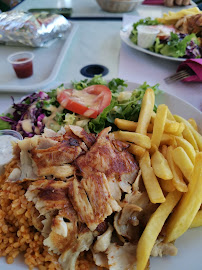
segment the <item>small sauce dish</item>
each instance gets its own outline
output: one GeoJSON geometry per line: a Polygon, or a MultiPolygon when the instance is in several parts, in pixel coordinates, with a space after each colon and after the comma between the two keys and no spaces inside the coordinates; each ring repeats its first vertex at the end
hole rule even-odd
{"type": "Polygon", "coordinates": [[[146,25],[139,25],[138,27],[137,25],[138,36],[137,45],[141,47],[146,49],[147,48],[151,47],[154,43],[157,36],[159,32],[159,29],[155,29],[150,26],[146,25]]]}
{"type": "Polygon", "coordinates": [[[18,52],[10,55],[7,59],[10,64],[12,64],[12,65],[17,77],[21,79],[23,78],[27,78],[33,75],[33,64],[34,54],[31,52],[26,51],[24,52],[18,52]]]}
{"type": "Polygon", "coordinates": [[[16,131],[10,130],[0,130],[0,175],[3,171],[4,165],[5,165],[11,160],[13,156],[12,151],[13,153],[13,148],[12,143],[13,141],[16,142],[19,140],[23,140],[23,138],[21,134],[16,131]]]}

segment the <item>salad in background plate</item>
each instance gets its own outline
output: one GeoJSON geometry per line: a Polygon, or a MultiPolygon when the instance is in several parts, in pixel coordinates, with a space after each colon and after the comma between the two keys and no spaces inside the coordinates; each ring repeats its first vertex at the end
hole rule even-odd
{"type": "Polygon", "coordinates": [[[129,37],[133,44],[138,45],[142,43],[138,39],[142,38],[138,34],[138,26],[143,25],[148,27],[151,31],[155,29],[159,31],[156,36],[152,44],[147,49],[155,53],[176,58],[202,58],[202,13],[196,8],[188,10],[184,14],[183,10],[177,13],[165,14],[163,18],[150,19],[152,17],[141,19],[137,22],[133,24],[133,28],[131,32],[129,37]]]}

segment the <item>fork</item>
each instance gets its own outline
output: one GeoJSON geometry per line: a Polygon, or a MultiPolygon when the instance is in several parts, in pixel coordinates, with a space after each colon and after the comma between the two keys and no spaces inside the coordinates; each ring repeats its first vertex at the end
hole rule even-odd
{"type": "Polygon", "coordinates": [[[194,72],[191,70],[182,70],[164,79],[164,81],[168,84],[174,83],[174,82],[182,80],[192,75],[194,75],[194,72]]]}

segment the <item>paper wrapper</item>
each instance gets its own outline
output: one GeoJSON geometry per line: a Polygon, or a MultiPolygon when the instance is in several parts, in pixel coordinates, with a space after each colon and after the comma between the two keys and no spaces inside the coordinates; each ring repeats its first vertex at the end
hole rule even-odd
{"type": "Polygon", "coordinates": [[[51,41],[56,38],[61,37],[71,28],[71,24],[64,16],[55,14],[50,14],[46,12],[36,13],[32,13],[20,11],[12,11],[8,12],[0,13],[0,43],[12,45],[19,45],[19,44],[27,46],[36,47],[43,47],[47,45],[47,43],[51,41]]]}

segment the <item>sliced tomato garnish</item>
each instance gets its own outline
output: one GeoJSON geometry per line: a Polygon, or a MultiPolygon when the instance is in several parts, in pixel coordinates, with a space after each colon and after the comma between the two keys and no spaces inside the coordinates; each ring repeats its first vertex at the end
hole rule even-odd
{"type": "Polygon", "coordinates": [[[82,90],[68,89],[66,89],[58,94],[57,97],[58,102],[65,108],[75,113],[91,118],[95,118],[110,104],[112,95],[110,89],[107,87],[103,85],[92,85],[82,90]]]}

